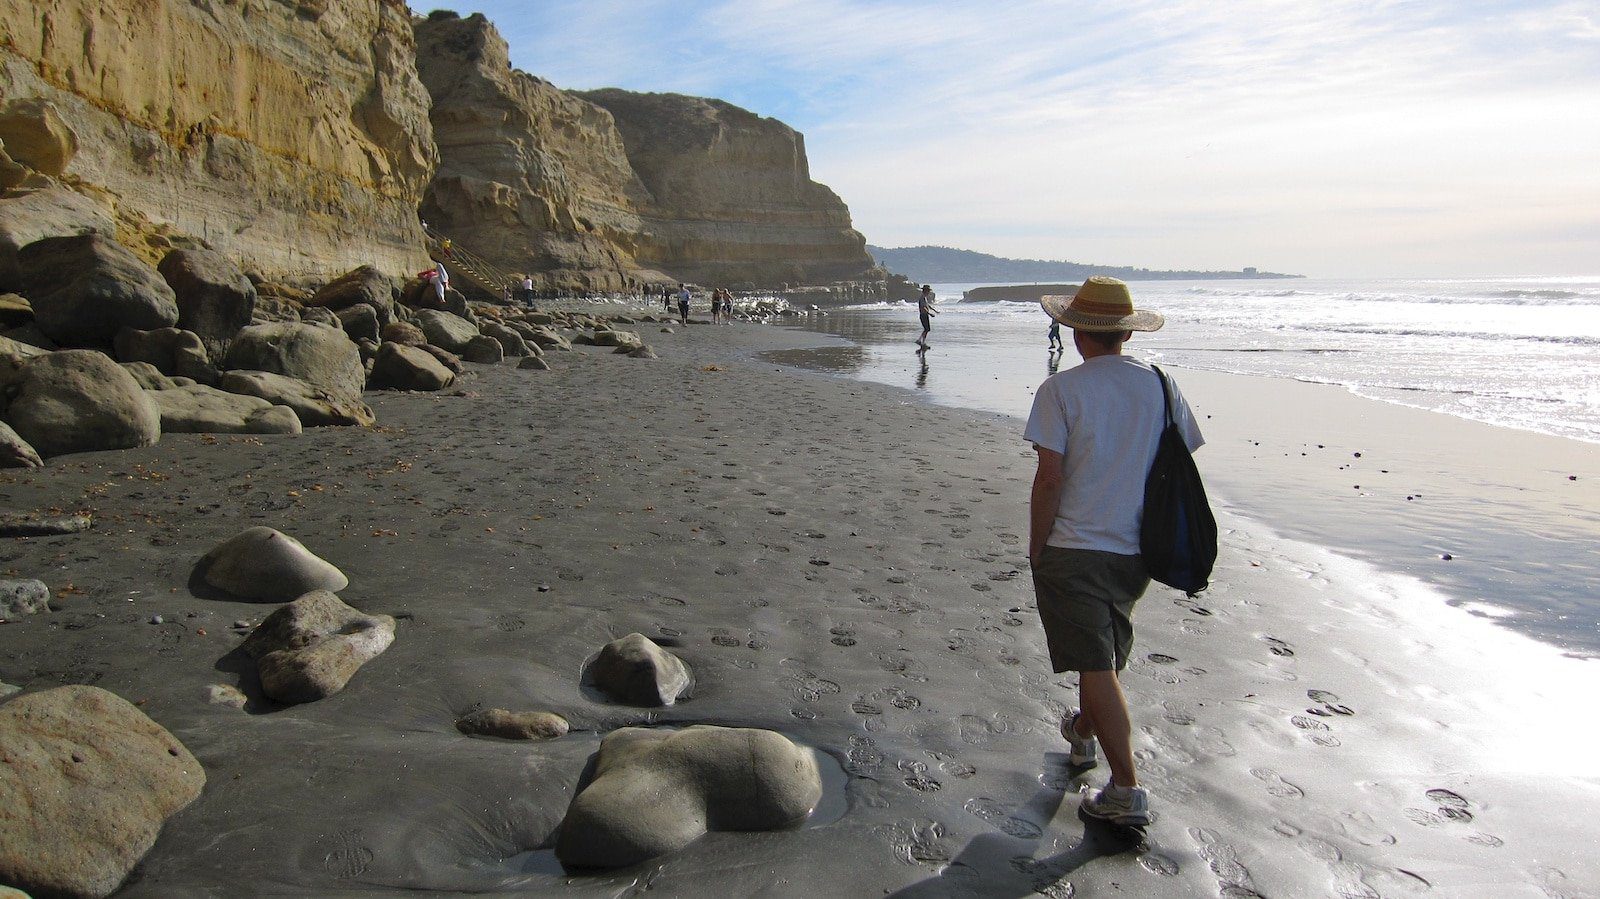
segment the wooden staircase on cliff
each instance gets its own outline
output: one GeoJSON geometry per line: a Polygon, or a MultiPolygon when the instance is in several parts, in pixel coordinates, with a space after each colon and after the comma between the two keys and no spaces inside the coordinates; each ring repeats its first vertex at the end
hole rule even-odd
{"type": "Polygon", "coordinates": [[[496,265],[480,254],[472,251],[450,237],[429,228],[425,230],[427,242],[426,247],[430,258],[445,265],[452,276],[460,275],[483,296],[477,298],[502,303],[515,296],[520,286],[520,277],[496,265]],[[448,240],[450,244],[447,250],[444,242],[448,240]]]}

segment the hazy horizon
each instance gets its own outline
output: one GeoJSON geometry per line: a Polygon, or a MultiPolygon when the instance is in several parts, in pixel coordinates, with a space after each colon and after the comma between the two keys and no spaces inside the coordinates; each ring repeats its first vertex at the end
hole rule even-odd
{"type": "Polygon", "coordinates": [[[1473,2],[1445,5],[1387,2],[1112,3],[819,0],[671,3],[660,0],[555,0],[530,8],[505,0],[481,0],[455,9],[486,14],[508,38],[513,64],[565,88],[616,87],[717,97],[784,122],[805,133],[813,178],[839,192],[870,244],[888,247],[943,245],[1011,258],[1087,261],[1161,269],[1258,269],[1331,277],[1468,277],[1596,274],[1600,252],[1600,2],[1473,2]]]}

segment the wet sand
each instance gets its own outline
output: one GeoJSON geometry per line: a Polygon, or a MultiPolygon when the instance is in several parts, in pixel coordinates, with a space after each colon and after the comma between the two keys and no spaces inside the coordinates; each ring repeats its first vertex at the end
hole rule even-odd
{"type": "MultiPolygon", "coordinates": [[[[173,818],[123,893],[132,896],[557,890],[584,895],[858,895],[1586,895],[1600,879],[1588,807],[1600,798],[1600,769],[1577,723],[1597,685],[1591,667],[1455,608],[1420,586],[1277,535],[1229,511],[1216,586],[1196,602],[1158,586],[1140,604],[1135,658],[1126,676],[1142,769],[1157,817],[1142,848],[1078,816],[1076,789],[1106,773],[1068,771],[1057,727],[1074,679],[1049,673],[1024,559],[1031,455],[1008,419],[922,405],[902,390],[780,370],[753,354],[820,339],[775,328],[695,326],[667,335],[640,327],[662,359],[636,360],[587,349],[552,356],[551,373],[479,366],[446,394],[369,394],[380,428],[312,430],[298,437],[168,437],[152,449],[66,457],[42,471],[0,474],[0,496],[11,510],[93,509],[96,527],[85,535],[5,541],[3,568],[47,581],[63,609],[0,626],[0,679],[31,689],[90,682],[137,702],[201,759],[210,779],[200,799],[173,818]],[[567,874],[543,852],[601,735],[622,724],[698,722],[770,728],[831,754],[847,775],[842,818],[788,833],[711,834],[680,854],[623,872],[567,874]],[[274,607],[197,596],[188,589],[193,563],[217,542],[258,523],[288,532],[350,576],[345,602],[401,618],[396,643],[333,698],[285,709],[208,706],[206,684],[241,684],[236,620],[258,621],[274,607]],[[693,699],[654,712],[604,703],[580,686],[582,665],[604,642],[636,630],[674,648],[696,671],[693,699]],[[573,722],[570,736],[536,745],[460,736],[453,721],[473,706],[555,710],[573,722]]],[[[1252,378],[1184,381],[1196,409],[1251,408],[1252,378]]]]}

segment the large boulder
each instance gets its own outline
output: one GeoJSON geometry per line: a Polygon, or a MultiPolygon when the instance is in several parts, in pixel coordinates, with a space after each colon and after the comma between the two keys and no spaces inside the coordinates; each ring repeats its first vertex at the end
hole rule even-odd
{"type": "Polygon", "coordinates": [[[423,330],[430,343],[453,353],[463,353],[470,342],[480,334],[477,327],[465,319],[449,312],[431,309],[425,309],[418,312],[416,316],[418,326],[423,330]]]}
{"type": "Polygon", "coordinates": [[[162,433],[220,433],[301,434],[302,425],[292,409],[256,397],[226,392],[200,384],[194,384],[155,391],[150,394],[160,411],[162,433]]]}
{"type": "Polygon", "coordinates": [[[23,290],[34,308],[35,322],[43,333],[64,347],[110,347],[116,334],[124,327],[145,330],[175,326],[179,316],[175,294],[156,271],[115,240],[95,233],[76,236],[47,238],[24,246],[17,255],[23,290]]]}
{"type": "Polygon", "coordinates": [[[211,358],[222,358],[228,344],[238,332],[251,323],[257,303],[257,290],[228,257],[210,249],[177,249],[167,254],[158,265],[158,271],[174,291],[179,311],[178,326],[199,335],[211,358]]]}
{"type": "Polygon", "coordinates": [[[351,339],[359,343],[364,339],[376,343],[380,337],[380,318],[377,310],[369,304],[361,303],[338,310],[335,314],[341,327],[351,339]]]}
{"type": "Polygon", "coordinates": [[[26,98],[11,101],[0,109],[0,141],[11,159],[41,174],[56,177],[63,175],[78,149],[77,136],[51,103],[41,98],[26,98]]]}
{"type": "Polygon", "coordinates": [[[207,348],[197,333],[177,328],[163,328],[145,331],[125,327],[116,336],[113,343],[115,357],[122,362],[143,362],[151,364],[164,374],[192,379],[200,383],[215,385],[220,374],[210,362],[207,348]]]}
{"type": "Polygon", "coordinates": [[[501,343],[491,337],[480,334],[469,341],[462,351],[461,355],[464,361],[482,364],[497,364],[504,360],[504,354],[501,343]]]}
{"type": "Polygon", "coordinates": [[[529,355],[530,351],[525,340],[520,333],[504,324],[492,321],[486,321],[480,326],[481,333],[495,340],[500,343],[503,351],[503,356],[507,358],[517,358],[529,355]]]}
{"type": "Polygon", "coordinates": [[[338,568],[316,556],[296,539],[272,528],[258,526],[249,528],[214,548],[201,559],[197,566],[206,583],[241,599],[262,602],[284,602],[314,591],[336,592],[348,586],[348,579],[338,568]]]}
{"type": "Polygon", "coordinates": [[[332,426],[369,426],[376,421],[372,408],[359,399],[336,394],[324,388],[299,379],[265,371],[229,371],[222,374],[218,386],[224,391],[262,398],[274,404],[290,407],[305,427],[332,426]]]}
{"type": "Polygon", "coordinates": [[[439,362],[455,374],[463,373],[464,367],[460,358],[454,354],[430,343],[422,345],[421,349],[433,356],[439,362]]]}
{"type": "Polygon", "coordinates": [[[638,334],[634,332],[602,329],[594,331],[591,338],[594,345],[605,347],[626,347],[633,349],[643,345],[643,341],[638,334]]]}
{"type": "Polygon", "coordinates": [[[37,468],[43,466],[43,461],[35,449],[4,422],[0,422],[0,468],[37,468]]]}
{"type": "Polygon", "coordinates": [[[530,338],[534,344],[544,349],[565,350],[571,350],[572,342],[560,334],[547,328],[537,328],[530,338]]]}
{"type": "Polygon", "coordinates": [[[18,263],[18,254],[21,248],[46,238],[94,233],[109,235],[115,232],[113,220],[105,209],[87,197],[61,186],[53,186],[0,197],[0,290],[16,290],[22,286],[18,263]]]}
{"type": "Polygon", "coordinates": [[[390,342],[415,347],[421,347],[428,342],[425,332],[415,325],[405,321],[395,321],[383,326],[380,334],[382,342],[390,342]]]}
{"type": "Polygon", "coordinates": [[[226,355],[225,368],[275,373],[307,382],[343,399],[358,399],[365,382],[365,373],[357,346],[342,330],[303,323],[270,323],[246,327],[236,336],[226,355]]]}
{"type": "Polygon", "coordinates": [[[18,435],[44,457],[80,452],[151,446],[160,439],[160,413],[148,394],[129,373],[103,353],[86,350],[66,350],[31,358],[18,370],[14,387],[17,392],[7,411],[7,419],[18,435]]]}
{"type": "Polygon", "coordinates": [[[307,305],[325,307],[336,310],[343,309],[359,304],[366,304],[373,307],[381,323],[387,323],[394,318],[394,297],[398,290],[395,280],[369,265],[364,265],[343,275],[321,288],[307,301],[307,305]]]}
{"type": "Polygon", "coordinates": [[[633,633],[606,644],[590,666],[589,677],[595,686],[616,700],[638,706],[669,706],[691,690],[693,683],[691,672],[681,660],[642,634],[633,633]]]}
{"type": "Polygon", "coordinates": [[[394,639],[395,619],[386,615],[366,615],[347,605],[331,592],[321,590],[306,594],[266,617],[240,647],[256,661],[263,693],[278,703],[291,704],[315,701],[341,691],[360,667],[387,649],[394,639]]]}
{"type": "Polygon", "coordinates": [[[394,343],[384,343],[379,347],[368,384],[375,389],[386,389],[432,391],[442,389],[453,382],[454,374],[425,349],[394,343]]]}
{"type": "Polygon", "coordinates": [[[564,866],[586,868],[614,868],[632,865],[683,848],[709,831],[760,831],[787,828],[808,817],[822,797],[821,776],[813,755],[774,731],[694,725],[677,732],[631,727],[614,730],[601,742],[592,779],[574,799],[560,828],[555,853],[564,866]]]}
{"type": "Polygon", "coordinates": [[[39,896],[104,897],[114,892],[155,841],[165,820],[199,796],[206,779],[202,766],[181,743],[132,704],[96,686],[72,685],[19,696],[0,706],[0,862],[0,881],[39,896]]]}

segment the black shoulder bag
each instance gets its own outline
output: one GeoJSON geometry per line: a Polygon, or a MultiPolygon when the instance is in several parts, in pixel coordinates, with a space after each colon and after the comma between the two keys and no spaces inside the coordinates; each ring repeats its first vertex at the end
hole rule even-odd
{"type": "Polygon", "coordinates": [[[1162,386],[1165,425],[1159,437],[1157,451],[1146,480],[1140,543],[1143,564],[1152,579],[1192,595],[1206,589],[1217,554],[1217,529],[1200,476],[1182,435],[1174,420],[1167,378],[1159,368],[1152,366],[1162,386]]]}

